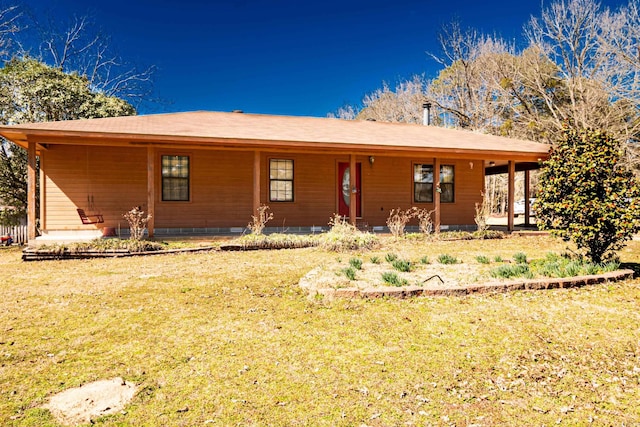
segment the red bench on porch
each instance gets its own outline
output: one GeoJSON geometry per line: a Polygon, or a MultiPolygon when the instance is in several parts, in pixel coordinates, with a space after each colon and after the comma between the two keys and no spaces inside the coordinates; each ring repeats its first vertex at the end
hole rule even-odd
{"type": "Polygon", "coordinates": [[[87,215],[83,209],[78,208],[77,211],[83,224],[96,224],[103,223],[104,221],[103,216],[100,214],[93,214],[87,215]],[[93,220],[91,219],[94,218],[93,220]]]}

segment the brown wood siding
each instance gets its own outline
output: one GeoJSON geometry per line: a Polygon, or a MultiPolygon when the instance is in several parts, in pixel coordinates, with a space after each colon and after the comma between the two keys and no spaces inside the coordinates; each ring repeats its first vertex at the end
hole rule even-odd
{"type": "Polygon", "coordinates": [[[51,230],[60,229],[96,229],[98,225],[82,225],[76,209],[83,208],[88,213],[100,213],[104,215],[105,223],[100,225],[114,227],[121,226],[127,228],[126,221],[122,218],[122,214],[136,205],[144,205],[146,201],[146,149],[101,147],[71,146],[53,145],[46,151],[44,169],[46,177],[44,198],[46,202],[45,215],[46,228],[51,230]]]}
{"type": "MultiPolygon", "coordinates": [[[[138,204],[146,210],[147,172],[147,149],[140,148],[51,145],[44,155],[45,190],[43,211],[45,215],[43,223],[46,229],[89,229],[103,226],[128,228],[122,214],[138,204]],[[105,223],[98,225],[82,225],[76,211],[78,207],[90,212],[98,212],[104,215],[105,223]]],[[[252,216],[253,195],[253,171],[254,153],[250,151],[178,150],[161,149],[155,152],[155,228],[196,228],[245,227],[252,216]],[[188,155],[190,159],[190,200],[186,202],[162,202],[161,155],[188,155]]],[[[267,225],[285,229],[289,226],[326,226],[332,214],[338,211],[338,162],[349,162],[349,155],[262,152],[261,157],[260,202],[270,206],[275,218],[267,225]],[[269,159],[290,159],[294,161],[294,202],[269,202],[269,159]]],[[[368,156],[357,156],[356,161],[362,165],[362,221],[372,226],[384,225],[391,209],[418,206],[433,210],[433,204],[413,204],[413,163],[433,163],[433,158],[420,158],[376,156],[372,165],[368,156]]],[[[455,203],[442,203],[442,225],[474,225],[475,203],[481,201],[483,170],[481,161],[474,161],[472,169],[469,160],[453,160],[442,159],[441,164],[455,166],[455,203]]]]}
{"type": "MultiPolygon", "coordinates": [[[[357,159],[362,162],[363,168],[363,209],[362,220],[372,226],[385,226],[391,209],[407,209],[414,206],[431,210],[435,207],[433,203],[415,203],[413,199],[413,164],[433,164],[435,159],[421,157],[409,158],[379,157],[375,156],[373,166],[366,157],[357,159]]],[[[453,203],[441,203],[441,225],[474,225],[475,203],[482,200],[481,193],[483,189],[483,169],[481,161],[440,159],[441,165],[453,165],[455,172],[454,184],[455,192],[455,198],[453,203]]],[[[410,224],[418,224],[415,220],[410,224]]]]}
{"type": "Polygon", "coordinates": [[[484,174],[482,161],[458,160],[453,160],[441,159],[441,165],[453,165],[455,169],[455,199],[453,203],[447,203],[441,202],[441,225],[474,225],[475,209],[475,203],[482,203],[483,181],[484,174]]]}
{"type": "Polygon", "coordinates": [[[156,161],[157,168],[156,179],[156,228],[193,228],[242,227],[249,223],[252,208],[253,172],[253,152],[247,152],[195,150],[191,151],[171,150],[163,150],[157,152],[156,161]],[[190,202],[178,202],[162,201],[161,162],[161,155],[188,155],[190,159],[190,202]]]}
{"type": "Polygon", "coordinates": [[[329,155],[313,155],[281,153],[263,153],[261,157],[262,161],[261,203],[269,206],[275,218],[267,225],[271,227],[304,226],[327,226],[332,214],[337,211],[336,186],[337,165],[335,156],[329,155]],[[269,159],[289,159],[294,161],[294,202],[269,202],[269,159]]]}

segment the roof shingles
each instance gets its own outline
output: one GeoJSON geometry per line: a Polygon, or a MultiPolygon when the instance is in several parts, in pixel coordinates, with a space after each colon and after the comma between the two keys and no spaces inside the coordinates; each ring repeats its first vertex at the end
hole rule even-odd
{"type": "Polygon", "coordinates": [[[188,139],[210,140],[212,143],[223,140],[258,141],[278,143],[287,142],[309,144],[363,145],[391,148],[420,149],[505,152],[545,156],[549,149],[547,145],[528,141],[439,127],[408,124],[361,121],[351,121],[329,118],[302,117],[202,111],[121,117],[25,124],[10,126],[0,126],[0,134],[10,139],[16,139],[16,135],[27,136],[31,134],[45,135],[50,134],[76,136],[112,136],[118,138],[135,137],[139,138],[188,139]]]}

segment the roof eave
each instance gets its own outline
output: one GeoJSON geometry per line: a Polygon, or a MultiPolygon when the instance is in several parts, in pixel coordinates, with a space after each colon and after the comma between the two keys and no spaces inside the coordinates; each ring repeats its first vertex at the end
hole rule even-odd
{"type": "Polygon", "coordinates": [[[453,147],[413,146],[366,144],[339,142],[282,141],[278,140],[230,138],[203,136],[95,132],[77,131],[62,131],[31,129],[4,126],[0,128],[0,135],[26,149],[29,141],[45,146],[49,144],[82,145],[145,146],[157,146],[183,148],[259,150],[282,150],[289,151],[299,148],[304,148],[306,152],[361,153],[383,155],[406,155],[420,153],[424,155],[429,154],[460,158],[531,161],[537,161],[548,157],[548,152],[529,150],[476,149],[453,147]]]}

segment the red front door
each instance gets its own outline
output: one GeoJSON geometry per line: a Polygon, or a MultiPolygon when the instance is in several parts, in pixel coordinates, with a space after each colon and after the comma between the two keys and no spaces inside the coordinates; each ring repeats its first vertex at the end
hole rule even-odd
{"type": "MultiPolygon", "coordinates": [[[[350,197],[351,190],[350,187],[350,164],[341,162],[338,169],[339,173],[338,178],[338,200],[339,214],[345,217],[349,217],[350,197]]],[[[356,217],[361,217],[361,163],[356,163],[356,217]]]]}

